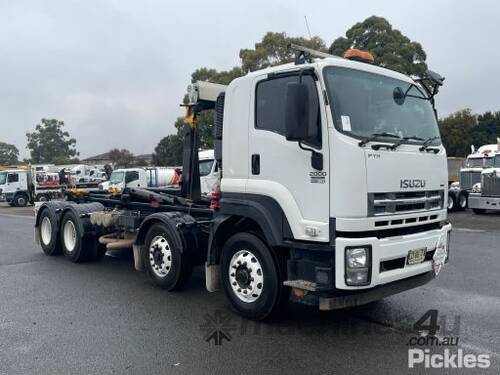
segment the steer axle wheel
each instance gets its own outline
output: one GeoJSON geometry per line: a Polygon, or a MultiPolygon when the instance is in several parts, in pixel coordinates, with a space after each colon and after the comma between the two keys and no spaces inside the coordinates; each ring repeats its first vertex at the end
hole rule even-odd
{"type": "Polygon", "coordinates": [[[144,255],[145,267],[148,274],[155,283],[159,286],[170,291],[182,288],[189,280],[191,275],[192,267],[188,254],[181,250],[174,240],[174,235],[169,227],[162,223],[158,223],[151,226],[145,238],[144,255]]]}
{"type": "Polygon", "coordinates": [[[284,269],[284,260],[280,254],[276,254],[256,235],[252,233],[239,233],[232,236],[225,244],[222,252],[221,267],[222,282],[225,293],[233,306],[239,314],[249,319],[262,320],[279,311],[282,306],[287,302],[289,289],[283,286],[285,274],[284,269]]]}
{"type": "Polygon", "coordinates": [[[27,205],[28,201],[28,197],[24,194],[19,194],[14,198],[14,202],[15,206],[20,207],[24,207],[27,205]]]}

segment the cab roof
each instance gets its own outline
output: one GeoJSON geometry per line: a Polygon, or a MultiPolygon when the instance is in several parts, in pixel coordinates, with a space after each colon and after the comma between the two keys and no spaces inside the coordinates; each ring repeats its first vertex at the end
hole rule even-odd
{"type": "Polygon", "coordinates": [[[312,67],[319,71],[328,66],[350,68],[356,70],[378,74],[388,77],[401,80],[410,83],[415,83],[415,81],[410,77],[401,73],[392,70],[368,63],[351,60],[340,57],[333,56],[331,57],[314,59],[313,62],[298,65],[293,63],[289,63],[275,66],[248,73],[247,75],[236,79],[234,81],[251,77],[254,77],[272,73],[292,71],[299,70],[305,68],[312,67]]]}

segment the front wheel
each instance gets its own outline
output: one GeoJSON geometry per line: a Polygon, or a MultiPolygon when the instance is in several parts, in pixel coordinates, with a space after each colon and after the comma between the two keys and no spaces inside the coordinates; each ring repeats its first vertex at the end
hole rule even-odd
{"type": "Polygon", "coordinates": [[[449,213],[455,210],[457,205],[456,200],[456,195],[450,192],[448,195],[447,209],[449,213]]]}
{"type": "Polygon", "coordinates": [[[267,245],[257,236],[251,233],[239,233],[232,236],[226,243],[223,249],[221,263],[222,284],[226,295],[237,312],[245,318],[261,320],[277,312],[287,300],[287,288],[283,287],[284,275],[282,263],[267,245]]]}
{"type": "Polygon", "coordinates": [[[15,206],[20,207],[24,207],[27,205],[28,201],[28,197],[24,194],[19,194],[15,197],[14,202],[15,206]]]}
{"type": "Polygon", "coordinates": [[[458,198],[458,206],[459,210],[464,210],[467,208],[468,204],[468,198],[467,193],[462,191],[459,195],[458,198]]]}

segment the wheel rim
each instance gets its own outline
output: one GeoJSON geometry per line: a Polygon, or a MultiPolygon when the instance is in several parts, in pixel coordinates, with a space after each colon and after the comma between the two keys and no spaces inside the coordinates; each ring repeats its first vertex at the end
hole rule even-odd
{"type": "Polygon", "coordinates": [[[453,208],[453,198],[449,196],[448,197],[448,207],[446,208],[451,209],[453,208]]]}
{"type": "Polygon", "coordinates": [[[69,220],[64,224],[63,233],[65,247],[68,252],[73,252],[75,248],[76,244],[76,229],[74,224],[73,221],[69,220]]]}
{"type": "Polygon", "coordinates": [[[461,208],[465,208],[467,203],[467,200],[465,196],[463,195],[461,196],[460,197],[460,204],[461,208]]]}
{"type": "Polygon", "coordinates": [[[264,282],[262,267],[258,259],[254,254],[247,250],[241,250],[236,252],[231,259],[228,270],[231,287],[236,296],[242,301],[248,303],[254,302],[261,296],[264,282]]]}
{"type": "Polygon", "coordinates": [[[40,202],[46,202],[47,200],[48,199],[44,196],[41,196],[39,199],[40,202]]]}
{"type": "Polygon", "coordinates": [[[52,228],[50,220],[47,216],[43,218],[40,231],[41,231],[41,236],[42,242],[46,245],[50,244],[52,233],[52,228]]]}
{"type": "Polygon", "coordinates": [[[165,237],[160,235],[153,238],[150,245],[149,250],[149,259],[152,271],[156,276],[161,277],[166,277],[170,271],[172,266],[172,254],[170,246],[168,242],[165,237]]]}
{"type": "Polygon", "coordinates": [[[26,202],[24,198],[25,197],[19,197],[17,201],[18,203],[18,205],[23,206],[27,203],[26,202]]]}

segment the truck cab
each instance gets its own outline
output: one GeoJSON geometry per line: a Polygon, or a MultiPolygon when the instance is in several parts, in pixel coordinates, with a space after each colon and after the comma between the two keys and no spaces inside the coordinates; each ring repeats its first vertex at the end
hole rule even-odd
{"type": "Polygon", "coordinates": [[[5,201],[12,205],[20,206],[24,206],[30,202],[31,198],[29,171],[23,170],[9,170],[0,172],[0,200],[5,201]]]}
{"type": "Polygon", "coordinates": [[[500,137],[497,145],[489,145],[488,162],[486,166],[482,169],[480,183],[476,183],[472,189],[469,198],[469,207],[477,214],[482,214],[486,212],[486,210],[500,210],[500,137]]]}
{"type": "Polygon", "coordinates": [[[127,187],[131,188],[146,187],[148,186],[146,172],[144,168],[127,168],[125,169],[117,169],[112,172],[109,180],[102,183],[98,185],[101,190],[116,189],[122,190],[127,187]]]}
{"type": "MultiPolygon", "coordinates": [[[[371,289],[410,279],[416,284],[433,271],[433,256],[446,250],[451,227],[447,220],[447,169],[446,152],[441,142],[435,114],[422,86],[405,75],[369,64],[341,58],[329,57],[307,63],[284,65],[250,73],[231,82],[225,91],[223,115],[223,131],[221,195],[220,213],[224,215],[239,215],[246,211],[263,229],[270,244],[291,248],[286,285],[300,289],[312,285],[310,290],[338,292],[371,289]]],[[[324,299],[325,307],[336,301],[324,299]]]]}

